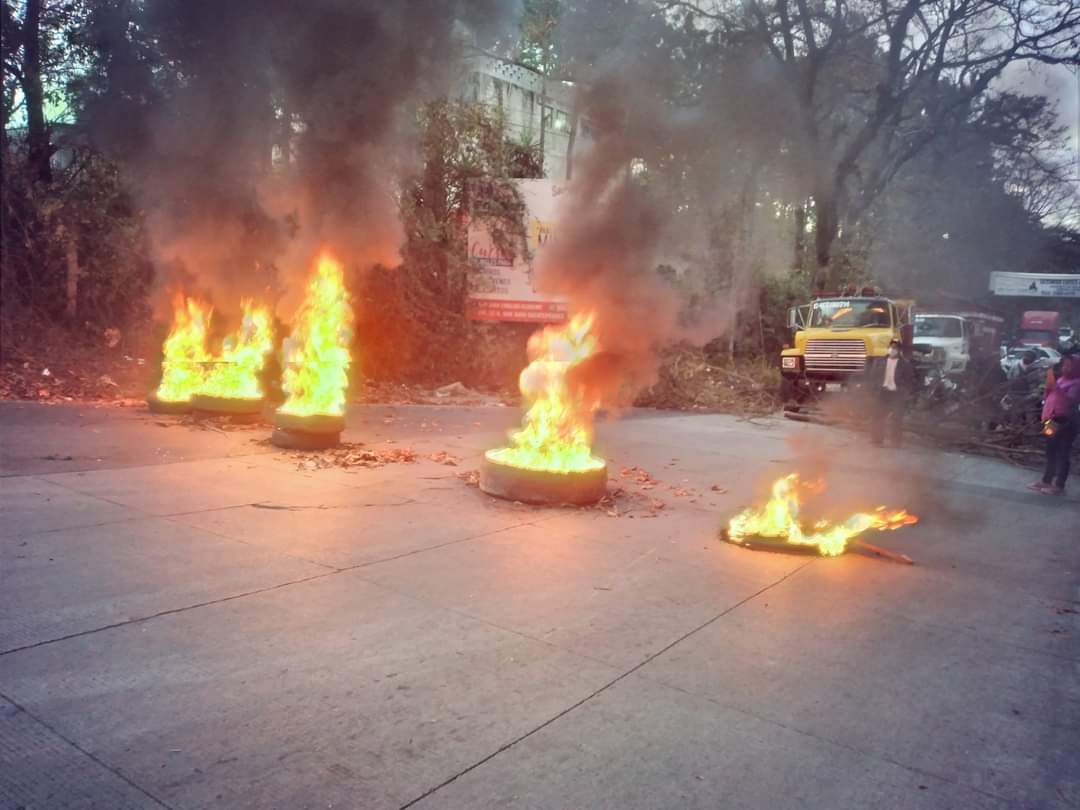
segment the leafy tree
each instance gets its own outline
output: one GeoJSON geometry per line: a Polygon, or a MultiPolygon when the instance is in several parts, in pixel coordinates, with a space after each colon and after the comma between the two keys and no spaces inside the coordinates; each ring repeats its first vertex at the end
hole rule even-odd
{"type": "Polygon", "coordinates": [[[30,0],[18,4],[5,0],[2,7],[3,20],[3,190],[0,206],[3,300],[4,321],[28,315],[40,322],[56,322],[74,326],[120,326],[142,314],[150,275],[148,250],[140,216],[119,179],[117,169],[89,145],[73,118],[71,84],[93,71],[94,48],[80,36],[95,10],[95,4],[70,0],[30,0]]]}
{"type": "Polygon", "coordinates": [[[828,281],[834,244],[843,231],[850,232],[906,163],[967,118],[975,104],[1009,65],[1020,62],[1077,64],[1080,59],[1080,2],[1046,3],[1035,0],[959,0],[945,5],[935,0],[917,0],[862,6],[798,0],[752,0],[746,3],[663,2],[668,12],[757,42],[787,84],[792,105],[792,147],[802,155],[807,169],[806,192],[813,200],[815,216],[815,255],[821,281],[828,281]]]}
{"type": "Polygon", "coordinates": [[[524,65],[545,75],[552,75],[558,73],[559,57],[559,42],[557,31],[563,11],[563,3],[559,0],[524,0],[520,23],[521,37],[518,48],[518,60],[524,65]]]}

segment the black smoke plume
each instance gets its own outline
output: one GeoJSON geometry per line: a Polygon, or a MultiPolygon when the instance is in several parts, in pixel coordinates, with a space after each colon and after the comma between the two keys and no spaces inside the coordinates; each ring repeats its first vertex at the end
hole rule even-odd
{"type": "Polygon", "coordinates": [[[92,137],[117,159],[147,216],[157,260],[167,279],[185,278],[228,302],[241,295],[298,296],[297,274],[306,273],[313,253],[326,245],[351,266],[395,262],[401,237],[394,194],[394,171],[399,161],[411,157],[412,114],[418,101],[448,91],[465,31],[488,33],[505,19],[501,0],[154,0],[102,3],[97,26],[98,45],[107,53],[104,86],[89,96],[87,111],[92,137]]]}

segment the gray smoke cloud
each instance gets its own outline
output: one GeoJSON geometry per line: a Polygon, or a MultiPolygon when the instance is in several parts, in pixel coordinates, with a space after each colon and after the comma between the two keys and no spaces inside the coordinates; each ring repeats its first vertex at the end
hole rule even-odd
{"type": "Polygon", "coordinates": [[[579,83],[578,104],[593,143],[577,159],[556,229],[556,237],[538,259],[538,283],[545,289],[568,297],[572,310],[595,312],[595,333],[604,352],[577,370],[580,383],[597,387],[604,402],[617,404],[655,380],[657,349],[677,339],[700,341],[730,332],[741,304],[753,302],[756,290],[748,257],[733,254],[738,234],[719,232],[718,223],[739,206],[754,207],[745,189],[754,187],[756,155],[734,145],[758,142],[763,156],[783,129],[779,113],[782,97],[775,77],[760,62],[743,61],[737,48],[725,62],[700,54],[708,72],[700,75],[701,86],[692,94],[686,93],[687,59],[696,58],[667,43],[673,33],[655,6],[606,0],[578,4],[562,26],[567,61],[579,83]],[[658,275],[657,265],[673,259],[700,274],[726,275],[727,293],[689,325],[680,316],[681,294],[658,275]],[[748,97],[756,100],[753,106],[739,105],[748,97]]]}
{"type": "Polygon", "coordinates": [[[351,266],[396,263],[402,238],[394,195],[395,172],[403,161],[414,161],[412,117],[418,102],[446,92],[456,73],[462,26],[481,35],[496,32],[506,21],[510,4],[499,0],[232,0],[150,0],[134,12],[140,46],[126,45],[124,24],[114,25],[108,89],[88,106],[92,136],[118,160],[146,213],[156,258],[165,281],[185,279],[189,288],[208,290],[230,307],[240,295],[286,295],[280,308],[288,316],[314,252],[326,245],[351,266]],[[151,41],[175,72],[169,86],[153,85],[138,49],[151,41]]]}

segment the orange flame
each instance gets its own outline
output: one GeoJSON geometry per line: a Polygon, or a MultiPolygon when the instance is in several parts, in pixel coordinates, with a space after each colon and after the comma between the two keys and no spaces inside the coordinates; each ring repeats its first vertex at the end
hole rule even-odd
{"type": "Polygon", "coordinates": [[[205,364],[210,358],[207,346],[208,331],[213,310],[208,304],[176,292],[173,298],[173,322],[170,332],[163,345],[162,377],[155,394],[158,400],[165,402],[187,402],[199,389],[205,378],[205,364]]]}
{"type": "Polygon", "coordinates": [[[603,468],[604,461],[592,455],[593,417],[596,403],[588,400],[579,392],[572,392],[567,384],[567,372],[597,352],[597,340],[591,333],[594,316],[590,314],[576,314],[565,326],[547,326],[529,339],[530,363],[519,376],[519,387],[528,406],[521,429],[510,434],[510,447],[491,450],[485,454],[490,461],[517,467],[553,472],[569,472],[603,468]]]}
{"type": "Polygon", "coordinates": [[[243,315],[240,329],[225,339],[221,353],[207,369],[198,393],[216,397],[236,399],[261,399],[264,394],[259,377],[268,355],[273,348],[273,329],[270,308],[255,305],[251,300],[243,300],[241,306],[243,315]]]}
{"type": "MultiPolygon", "coordinates": [[[[835,556],[844,552],[848,541],[869,530],[892,530],[919,522],[917,517],[903,510],[886,511],[886,507],[878,507],[873,513],[855,513],[838,525],[825,520],[817,522],[809,533],[804,530],[799,520],[801,500],[799,494],[800,483],[799,475],[792,473],[773,483],[770,500],[763,507],[747,509],[730,520],[727,534],[733,542],[742,543],[754,536],[783,539],[792,544],[817,546],[822,555],[835,556]]],[[[812,482],[801,486],[820,490],[822,485],[812,482]]]]}
{"type": "Polygon", "coordinates": [[[324,252],[318,259],[315,271],[308,284],[305,299],[296,317],[292,335],[285,341],[283,386],[287,399],[279,410],[284,413],[302,416],[317,415],[343,415],[345,411],[353,315],[341,264],[324,252]]]}

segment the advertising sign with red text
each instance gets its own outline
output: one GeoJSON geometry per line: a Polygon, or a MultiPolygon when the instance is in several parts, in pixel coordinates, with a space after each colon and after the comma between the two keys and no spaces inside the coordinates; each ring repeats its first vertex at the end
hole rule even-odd
{"type": "Polygon", "coordinates": [[[556,323],[567,318],[566,301],[536,290],[534,269],[538,254],[553,236],[553,228],[559,197],[566,185],[545,179],[516,180],[524,199],[526,210],[526,248],[511,256],[496,245],[489,230],[482,221],[471,221],[468,232],[469,270],[468,310],[470,318],[477,320],[556,323]]]}

